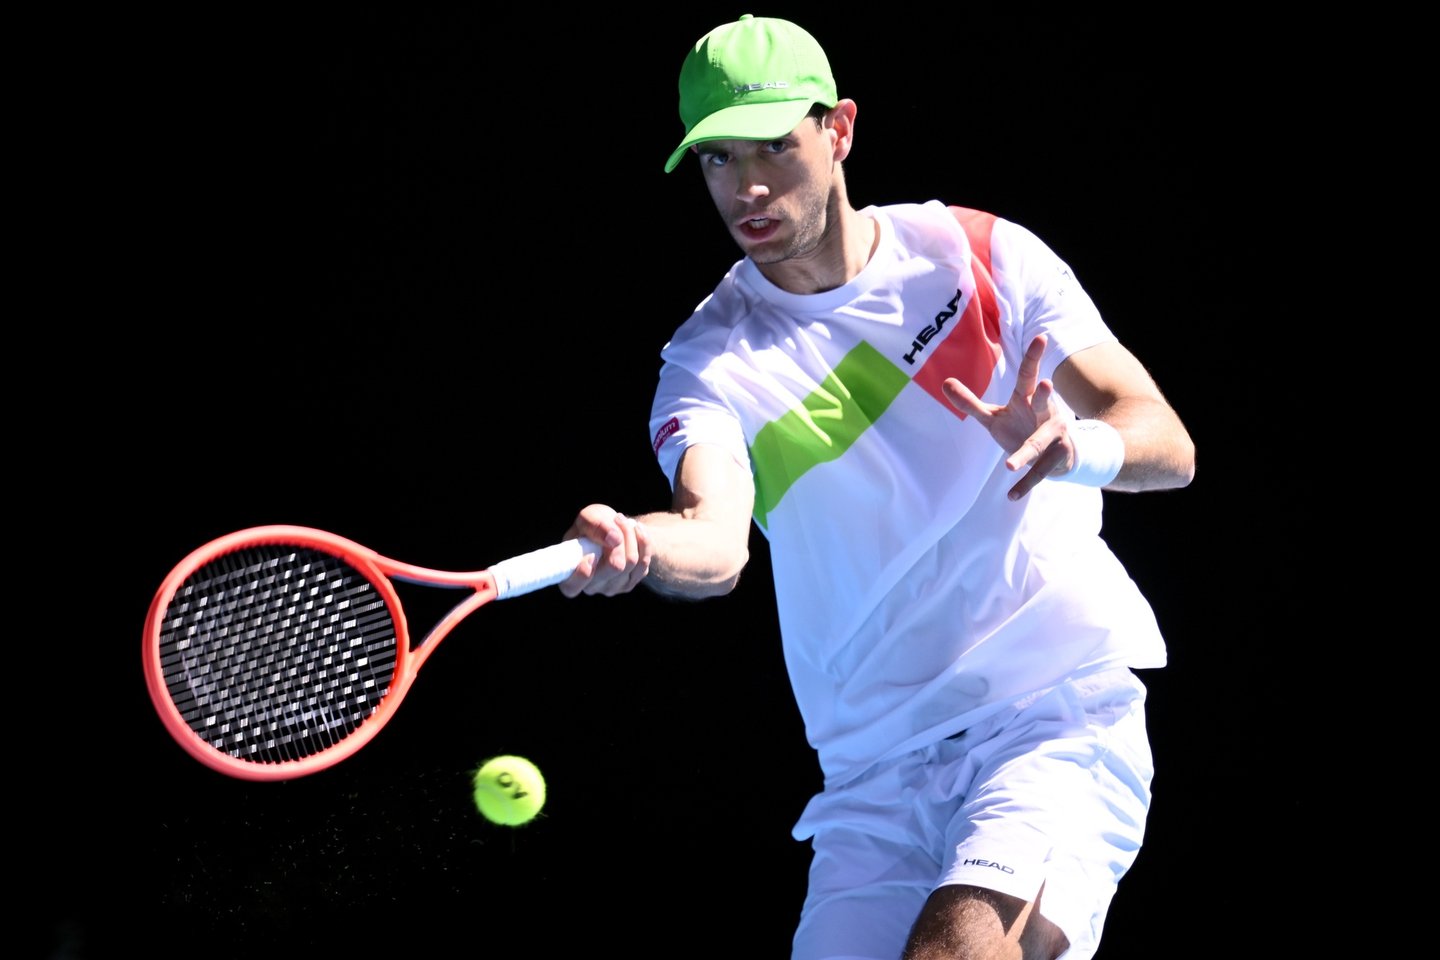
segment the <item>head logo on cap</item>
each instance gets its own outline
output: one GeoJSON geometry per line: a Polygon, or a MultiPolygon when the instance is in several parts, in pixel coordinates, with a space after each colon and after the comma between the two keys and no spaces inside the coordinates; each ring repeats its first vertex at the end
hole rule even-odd
{"type": "Polygon", "coordinates": [[[686,57],[679,78],[679,112],[686,129],[685,138],[666,161],[665,172],[671,172],[692,145],[706,140],[727,139],[772,140],[789,135],[817,101],[830,108],[838,102],[835,84],[826,55],[816,40],[806,31],[789,21],[744,15],[735,22],[717,27],[698,41],[686,57]]]}

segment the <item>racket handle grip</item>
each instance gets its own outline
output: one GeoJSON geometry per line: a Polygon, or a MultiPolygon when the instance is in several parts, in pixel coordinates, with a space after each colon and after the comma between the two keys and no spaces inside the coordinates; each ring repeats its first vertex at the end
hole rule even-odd
{"type": "Polygon", "coordinates": [[[583,558],[599,556],[599,546],[586,538],[575,538],[496,563],[490,570],[497,587],[496,599],[518,596],[561,582],[569,577],[583,558]]]}

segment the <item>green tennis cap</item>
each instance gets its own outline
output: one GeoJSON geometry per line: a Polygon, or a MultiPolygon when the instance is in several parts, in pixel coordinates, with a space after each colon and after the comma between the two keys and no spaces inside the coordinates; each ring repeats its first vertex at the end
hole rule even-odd
{"type": "Polygon", "coordinates": [[[684,139],[667,160],[664,171],[671,172],[689,148],[698,142],[720,139],[773,140],[789,135],[817,101],[829,109],[839,101],[827,56],[813,36],[792,22],[774,18],[757,18],[747,13],[736,21],[715,28],[699,40],[687,55],[679,76],[679,112],[686,131],[684,139]]]}

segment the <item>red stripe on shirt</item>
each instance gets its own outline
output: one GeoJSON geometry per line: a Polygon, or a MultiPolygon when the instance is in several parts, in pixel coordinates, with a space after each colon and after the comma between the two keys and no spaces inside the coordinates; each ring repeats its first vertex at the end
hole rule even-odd
{"type": "Polygon", "coordinates": [[[975,290],[957,326],[928,358],[912,379],[959,417],[966,416],[945,399],[940,386],[946,378],[955,377],[981,397],[988,387],[1001,353],[999,315],[995,286],[991,273],[991,236],[996,217],[990,213],[952,205],[950,209],[966,233],[972,252],[971,266],[975,290]]]}

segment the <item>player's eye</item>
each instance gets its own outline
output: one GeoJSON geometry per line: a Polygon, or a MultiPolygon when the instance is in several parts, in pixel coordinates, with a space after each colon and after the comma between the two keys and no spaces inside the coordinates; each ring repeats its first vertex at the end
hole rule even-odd
{"type": "Polygon", "coordinates": [[[789,149],[789,141],[781,140],[765,142],[761,147],[764,152],[772,154],[777,154],[782,153],[789,149]]]}
{"type": "Polygon", "coordinates": [[[722,167],[730,160],[729,154],[716,151],[703,151],[699,153],[702,165],[710,167],[722,167]]]}

